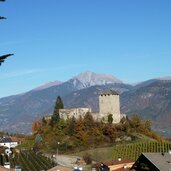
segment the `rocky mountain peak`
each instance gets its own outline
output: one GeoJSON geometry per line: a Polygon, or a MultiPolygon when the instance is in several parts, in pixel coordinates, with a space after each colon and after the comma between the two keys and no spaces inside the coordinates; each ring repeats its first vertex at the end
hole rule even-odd
{"type": "Polygon", "coordinates": [[[82,85],[82,86],[86,88],[87,87],[93,86],[96,85],[103,85],[115,83],[122,83],[122,81],[112,75],[108,74],[100,74],[89,71],[87,71],[85,72],[80,74],[72,78],[71,80],[78,80],[82,85]]]}

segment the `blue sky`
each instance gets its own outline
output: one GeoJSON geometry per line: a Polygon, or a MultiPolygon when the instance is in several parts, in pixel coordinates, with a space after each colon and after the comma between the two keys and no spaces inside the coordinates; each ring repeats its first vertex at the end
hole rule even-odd
{"type": "Polygon", "coordinates": [[[6,0],[6,3],[0,2],[0,15],[7,17],[9,19],[0,21],[0,54],[13,53],[16,55],[9,58],[4,62],[0,68],[0,97],[2,97],[27,91],[47,82],[57,80],[64,81],[80,73],[88,70],[94,72],[111,74],[128,83],[132,83],[141,81],[156,77],[171,76],[171,1],[169,0],[76,0],[6,0]]]}

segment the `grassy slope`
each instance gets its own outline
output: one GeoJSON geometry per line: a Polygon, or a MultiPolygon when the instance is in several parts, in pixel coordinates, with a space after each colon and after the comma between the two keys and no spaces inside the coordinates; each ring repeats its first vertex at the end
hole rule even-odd
{"type": "Polygon", "coordinates": [[[93,160],[96,161],[105,161],[112,160],[113,152],[114,148],[112,147],[105,147],[101,148],[97,148],[93,149],[80,152],[73,154],[81,157],[86,153],[90,154],[93,160]]]}
{"type": "MultiPolygon", "coordinates": [[[[114,152],[114,147],[104,147],[100,148],[96,148],[83,151],[73,154],[74,155],[78,156],[83,157],[85,153],[86,153],[90,154],[93,160],[96,161],[100,162],[101,161],[108,161],[113,160],[114,152]]],[[[133,143],[138,142],[154,141],[157,141],[153,139],[141,134],[135,134],[133,135],[137,137],[138,138],[134,141],[132,141],[133,143]]],[[[130,141],[129,143],[131,143],[130,141]]]]}

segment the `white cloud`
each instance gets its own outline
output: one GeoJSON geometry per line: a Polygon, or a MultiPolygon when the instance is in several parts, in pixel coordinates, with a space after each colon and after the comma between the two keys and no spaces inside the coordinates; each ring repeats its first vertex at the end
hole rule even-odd
{"type": "Polygon", "coordinates": [[[66,65],[64,66],[54,67],[39,69],[32,69],[18,70],[5,73],[0,73],[0,79],[5,79],[10,78],[21,77],[23,76],[36,74],[48,72],[52,72],[56,71],[60,72],[58,71],[62,72],[67,70],[68,71],[75,68],[81,68],[86,66],[84,65],[85,66],[81,65],[66,65]]]}
{"type": "Polygon", "coordinates": [[[0,79],[9,78],[17,77],[22,76],[23,76],[36,73],[39,71],[37,70],[31,69],[29,70],[22,70],[14,71],[6,73],[0,73],[0,79]]]}

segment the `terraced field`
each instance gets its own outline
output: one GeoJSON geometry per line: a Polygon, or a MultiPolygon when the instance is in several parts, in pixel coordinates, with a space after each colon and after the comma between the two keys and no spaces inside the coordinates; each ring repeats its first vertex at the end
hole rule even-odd
{"type": "Polygon", "coordinates": [[[57,164],[52,160],[44,156],[40,153],[36,153],[32,151],[21,151],[23,152],[13,154],[9,157],[6,155],[1,154],[0,157],[0,165],[4,166],[5,162],[10,162],[11,169],[12,168],[14,168],[16,166],[21,166],[22,170],[23,171],[34,171],[43,170],[47,170],[55,166],[57,164]]]}
{"type": "Polygon", "coordinates": [[[171,144],[170,142],[166,142],[160,143],[162,142],[146,141],[148,142],[143,142],[127,144],[124,145],[124,144],[114,146],[113,155],[113,159],[118,159],[118,157],[121,157],[123,159],[127,159],[136,160],[139,156],[141,153],[146,152],[168,152],[171,148],[171,144]]]}

